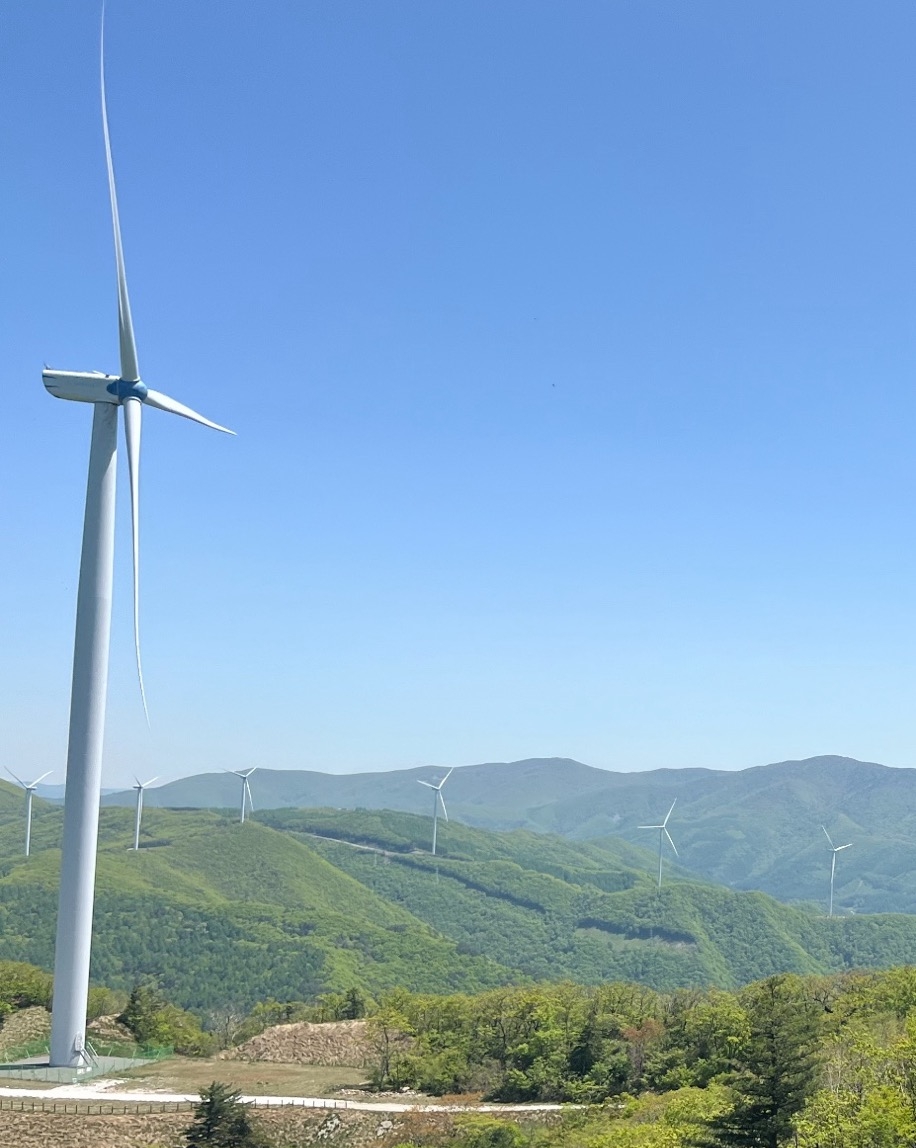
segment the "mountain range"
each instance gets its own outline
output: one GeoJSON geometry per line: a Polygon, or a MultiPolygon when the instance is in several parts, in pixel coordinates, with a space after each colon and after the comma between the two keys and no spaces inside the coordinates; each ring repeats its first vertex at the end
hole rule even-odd
{"type": "MultiPolygon", "coordinates": [[[[374,995],[396,986],[431,992],[467,991],[534,980],[638,980],[657,987],[736,985],[780,971],[815,973],[904,963],[916,949],[916,915],[825,917],[821,911],[784,905],[766,895],[704,883],[669,864],[661,891],[656,888],[653,853],[618,837],[579,841],[527,830],[492,831],[452,822],[441,825],[441,857],[428,854],[429,816],[383,810],[278,809],[261,811],[243,825],[229,812],[151,808],[145,812],[140,851],[132,851],[133,813],[125,807],[102,809],[92,964],[94,981],[125,989],[153,975],[176,1002],[200,1011],[229,1006],[243,1008],[263,999],[310,999],[322,992],[358,986],[374,995]]],[[[14,788],[0,783],[0,959],[24,960],[47,968],[51,965],[59,873],[62,809],[36,799],[31,857],[22,856],[22,798],[14,788]]]]}
{"type": "MultiPolygon", "coordinates": [[[[854,844],[839,856],[835,900],[838,912],[916,912],[916,772],[832,755],[732,771],[691,768],[626,773],[600,770],[570,759],[550,758],[456,767],[443,791],[450,817],[471,826],[500,830],[521,828],[583,841],[620,837],[634,844],[653,846],[652,836],[638,826],[658,822],[676,798],[670,827],[684,868],[702,878],[736,889],[763,891],[785,902],[827,902],[830,856],[824,825],[836,844],[854,844]]],[[[422,814],[431,812],[430,792],[416,782],[440,779],[446,771],[433,768],[339,775],[308,771],[259,769],[251,781],[257,808],[388,809],[422,814]]],[[[147,790],[146,805],[173,808],[233,808],[239,800],[239,781],[228,773],[204,773],[147,790]]],[[[104,796],[104,805],[132,805],[135,796],[130,790],[104,796]]]]}

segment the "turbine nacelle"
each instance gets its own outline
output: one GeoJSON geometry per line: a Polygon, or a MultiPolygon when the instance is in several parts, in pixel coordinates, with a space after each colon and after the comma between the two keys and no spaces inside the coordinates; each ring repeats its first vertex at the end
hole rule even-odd
{"type": "Polygon", "coordinates": [[[42,380],[49,393],[58,398],[89,403],[105,402],[118,404],[121,400],[117,393],[117,385],[121,380],[116,376],[106,375],[100,372],[70,372],[47,369],[42,372],[42,380]]]}

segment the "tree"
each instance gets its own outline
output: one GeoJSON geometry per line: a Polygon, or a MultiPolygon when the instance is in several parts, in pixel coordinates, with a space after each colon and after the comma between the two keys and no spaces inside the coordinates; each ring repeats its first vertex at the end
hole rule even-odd
{"type": "Polygon", "coordinates": [[[209,1148],[266,1148],[267,1142],[260,1130],[255,1128],[250,1121],[247,1105],[241,1101],[241,1094],[222,1083],[214,1082],[201,1092],[200,1102],[195,1109],[194,1121],[185,1134],[185,1143],[191,1148],[202,1146],[209,1148]]]}
{"type": "Polygon", "coordinates": [[[140,1044],[171,1046],[178,1052],[187,1055],[206,1055],[214,1050],[215,1039],[201,1030],[199,1023],[192,1014],[169,1003],[162,994],[155,982],[148,981],[135,986],[131,993],[126,1008],[116,1019],[128,1028],[140,1044]]]}
{"type": "Polygon", "coordinates": [[[783,975],[772,977],[749,988],[744,1002],[749,1022],[748,1036],[735,1057],[736,1072],[730,1082],[732,1105],[722,1115],[712,1118],[707,1125],[709,1136],[700,1142],[731,1148],[778,1148],[793,1135],[796,1117],[813,1091],[817,1067],[816,1046],[818,1032],[817,1017],[809,997],[805,996],[797,979],[783,975]]]}

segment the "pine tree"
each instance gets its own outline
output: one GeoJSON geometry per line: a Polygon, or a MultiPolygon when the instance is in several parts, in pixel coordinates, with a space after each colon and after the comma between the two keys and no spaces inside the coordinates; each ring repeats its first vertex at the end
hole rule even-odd
{"type": "Polygon", "coordinates": [[[194,1122],[186,1131],[186,1145],[190,1148],[201,1146],[208,1148],[265,1148],[266,1141],[261,1133],[252,1125],[248,1112],[248,1106],[241,1101],[241,1094],[228,1085],[214,1082],[201,1092],[201,1099],[195,1110],[194,1122]]]}
{"type": "Polygon", "coordinates": [[[817,1015],[794,978],[782,975],[769,978],[750,989],[746,1003],[750,1024],[749,1036],[735,1060],[736,1072],[730,1083],[733,1100],[732,1109],[710,1121],[704,1144],[733,1148],[778,1148],[793,1136],[795,1118],[814,1089],[817,1069],[817,1015]]]}

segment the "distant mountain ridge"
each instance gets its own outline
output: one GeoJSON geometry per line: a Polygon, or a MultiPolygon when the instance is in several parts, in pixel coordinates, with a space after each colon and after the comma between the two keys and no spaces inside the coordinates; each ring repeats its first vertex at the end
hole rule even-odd
{"type": "MultiPolygon", "coordinates": [[[[509,763],[488,763],[455,768],[443,792],[450,816],[472,826],[499,830],[521,828],[584,840],[614,836],[651,848],[651,836],[637,826],[658,821],[676,797],[677,804],[670,826],[684,867],[707,879],[733,888],[762,890],[784,901],[825,901],[830,859],[821,826],[825,825],[835,840],[855,846],[841,856],[837,869],[836,902],[839,912],[916,912],[916,769],[895,768],[838,756],[823,756],[733,771],[693,768],[624,773],[600,769],[566,758],[527,759],[509,763]]],[[[441,778],[446,770],[422,767],[388,772],[338,775],[309,771],[259,769],[251,780],[256,808],[390,809],[421,814],[430,813],[429,791],[416,782],[441,778]]],[[[239,800],[238,780],[228,773],[206,773],[147,790],[147,805],[176,808],[233,808],[239,800]]],[[[131,805],[135,795],[129,790],[103,797],[103,805],[131,805]]]]}

